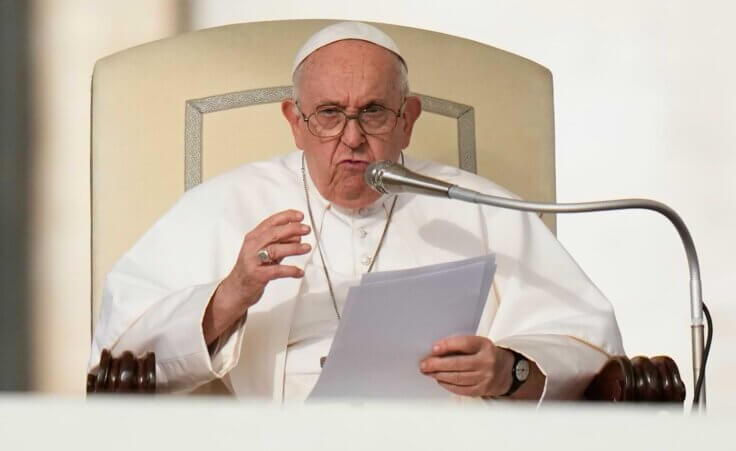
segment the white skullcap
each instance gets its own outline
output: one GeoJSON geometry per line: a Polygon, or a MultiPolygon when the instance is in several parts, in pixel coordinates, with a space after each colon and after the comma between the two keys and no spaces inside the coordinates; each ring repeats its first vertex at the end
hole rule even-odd
{"type": "Polygon", "coordinates": [[[371,25],[360,22],[340,22],[321,29],[311,36],[298,51],[294,60],[292,71],[292,75],[302,62],[311,54],[317,50],[329,44],[342,40],[353,39],[367,41],[382,47],[396,54],[406,68],[406,64],[395,42],[385,33],[379,29],[371,25]]]}

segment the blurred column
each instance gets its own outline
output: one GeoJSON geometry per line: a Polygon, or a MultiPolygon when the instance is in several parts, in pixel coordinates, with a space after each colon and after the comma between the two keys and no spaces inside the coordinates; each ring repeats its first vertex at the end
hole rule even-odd
{"type": "Polygon", "coordinates": [[[0,1],[0,297],[0,380],[0,390],[25,390],[28,386],[28,357],[26,269],[26,250],[27,136],[26,88],[27,64],[27,13],[25,1],[0,1]]]}
{"type": "Polygon", "coordinates": [[[114,0],[31,0],[30,5],[31,66],[30,79],[33,96],[33,134],[31,141],[34,156],[31,168],[33,184],[29,193],[32,207],[31,215],[30,292],[33,301],[31,359],[32,389],[47,392],[73,394],[83,394],[90,343],[90,134],[90,85],[94,62],[107,55],[134,46],[180,33],[188,28],[188,2],[173,0],[131,0],[123,2],[114,0]]]}

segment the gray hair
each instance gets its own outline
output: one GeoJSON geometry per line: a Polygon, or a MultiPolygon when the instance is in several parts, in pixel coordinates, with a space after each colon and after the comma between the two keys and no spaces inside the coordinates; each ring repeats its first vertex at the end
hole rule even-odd
{"type": "MultiPolygon", "coordinates": [[[[398,55],[394,55],[395,67],[397,74],[400,94],[403,100],[408,96],[410,91],[409,87],[407,67],[398,55]]],[[[303,69],[309,58],[308,56],[297,68],[292,75],[293,90],[292,97],[295,101],[299,101],[300,87],[301,81],[303,74],[303,69]]]]}

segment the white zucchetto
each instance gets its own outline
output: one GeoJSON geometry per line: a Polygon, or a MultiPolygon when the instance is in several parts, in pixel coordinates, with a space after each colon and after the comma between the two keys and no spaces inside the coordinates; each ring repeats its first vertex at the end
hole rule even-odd
{"type": "Polygon", "coordinates": [[[382,47],[392,52],[398,56],[406,68],[406,64],[400,52],[398,47],[391,37],[379,29],[371,25],[360,22],[341,22],[330,25],[318,31],[309,38],[298,51],[294,60],[292,71],[292,75],[302,62],[311,54],[317,50],[329,44],[342,40],[353,39],[367,41],[382,47]]]}

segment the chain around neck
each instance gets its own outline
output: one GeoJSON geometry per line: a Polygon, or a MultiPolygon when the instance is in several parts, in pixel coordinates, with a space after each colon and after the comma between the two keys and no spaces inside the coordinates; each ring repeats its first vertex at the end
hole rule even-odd
{"type": "MultiPolygon", "coordinates": [[[[306,177],[306,166],[304,153],[302,153],[302,159],[301,170],[306,202],[312,230],[315,235],[315,239],[319,253],[323,269],[327,282],[330,295],[335,313],[338,320],[342,319],[338,308],[336,298],[321,246],[321,230],[317,229],[311,205],[308,187],[306,177]]],[[[391,205],[385,225],[367,272],[371,272],[374,266],[379,253],[383,244],[386,233],[392,218],[393,212],[397,201],[397,197],[395,194],[391,205]]],[[[403,164],[403,152],[401,156],[403,164]]]]}

